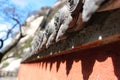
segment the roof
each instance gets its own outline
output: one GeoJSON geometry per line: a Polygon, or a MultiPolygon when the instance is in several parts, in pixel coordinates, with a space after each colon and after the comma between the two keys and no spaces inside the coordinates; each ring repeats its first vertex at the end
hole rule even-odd
{"type": "Polygon", "coordinates": [[[61,55],[72,52],[73,51],[78,50],[85,49],[93,47],[97,47],[103,45],[107,44],[105,43],[110,43],[115,41],[119,41],[120,39],[120,34],[119,36],[120,30],[119,24],[120,26],[119,17],[120,9],[119,9],[116,8],[120,8],[120,0],[110,0],[110,2],[108,2],[101,6],[97,12],[91,19],[91,20],[86,23],[83,22],[81,18],[81,9],[77,9],[80,7],[82,7],[80,2],[79,4],[75,11],[73,13],[77,14],[75,15],[73,15],[73,19],[69,25],[69,30],[68,28],[67,34],[69,37],[67,39],[60,41],[59,42],[52,45],[49,48],[38,51],[36,52],[38,53],[31,56],[24,61],[22,62],[31,62],[35,60],[43,59],[44,58],[48,58],[54,56],[61,55]],[[115,35],[117,34],[119,35],[108,38],[107,37],[114,35],[115,35]],[[118,24],[114,27],[113,28],[114,24],[110,24],[113,23],[118,24]],[[100,41],[97,39],[103,39],[100,41]],[[118,9],[117,10],[112,10],[114,9],[118,9]],[[106,38],[104,39],[101,38],[106,38]],[[75,34],[72,34],[73,33],[75,34]]]}

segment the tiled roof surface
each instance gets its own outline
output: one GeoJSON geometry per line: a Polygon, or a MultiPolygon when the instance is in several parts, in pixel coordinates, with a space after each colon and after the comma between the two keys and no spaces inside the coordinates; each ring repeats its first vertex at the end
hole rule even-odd
{"type": "MultiPolygon", "coordinates": [[[[82,7],[82,5],[81,4],[77,5],[80,6],[76,8],[75,12],[72,12],[76,14],[77,15],[73,15],[73,19],[71,23],[69,24],[69,28],[67,32],[70,33],[76,31],[78,31],[84,27],[84,25],[88,25],[90,23],[86,23],[88,24],[82,22],[81,15],[81,9],[79,9],[77,8],[82,7]]],[[[110,2],[108,2],[103,5],[99,8],[98,12],[103,12],[103,14],[99,14],[102,15],[104,14],[105,11],[110,11],[114,9],[120,8],[120,0],[110,0],[110,2]]],[[[40,58],[38,56],[41,56],[41,52],[43,53],[42,56],[44,55],[45,55],[45,56],[50,54],[51,52],[53,53],[57,53],[58,52],[59,54],[59,51],[55,52],[54,51],[52,52],[53,48],[54,50],[56,46],[52,47],[50,50],[50,48],[40,51],[36,52],[40,54],[39,54],[36,54],[30,57],[25,61],[28,61],[28,63],[30,59],[30,61],[35,59],[32,58],[38,58],[36,57],[40,58]],[[50,53],[45,53],[48,52],[50,53]]],[[[106,16],[108,15],[110,17],[115,17],[113,16],[112,15],[110,16],[109,15],[111,14],[115,15],[113,10],[112,12],[105,13],[107,14],[105,15],[102,19],[102,16],[100,20],[105,20],[103,18],[108,18],[106,16]]],[[[114,32],[108,30],[108,32],[110,32],[109,35],[114,34],[118,33],[119,34],[120,33],[118,28],[120,27],[118,27],[114,30],[116,30],[116,32],[112,31],[114,32]]],[[[100,22],[100,24],[99,25],[99,20],[98,18],[98,23],[97,23],[99,26],[104,23],[100,22]]],[[[93,37],[94,40],[94,31],[93,33],[91,32],[93,35],[90,36],[93,37]]],[[[90,30],[85,30],[88,31],[88,35],[89,34],[91,27],[90,29],[88,28],[90,30]]],[[[89,39],[87,38],[83,39],[86,41],[82,41],[84,42],[88,42],[87,41],[84,39],[89,39]]],[[[109,39],[107,42],[105,39],[105,43],[108,43],[109,41],[109,39]]],[[[120,11],[119,10],[115,13],[119,13],[120,11]]],[[[104,34],[105,32],[105,36],[106,34],[106,32],[102,31],[104,34]]],[[[77,48],[76,46],[80,45],[80,43],[75,46],[77,48]]],[[[112,41],[112,38],[111,39],[110,37],[110,41],[112,41]]],[[[90,45],[88,48],[89,48],[92,46],[90,45]]],[[[65,49],[61,49],[64,51],[65,51],[65,49]]],[[[91,45],[94,46],[98,46],[96,45],[91,45]]],[[[95,36],[97,32],[98,31],[96,31],[95,36]]],[[[78,39],[80,38],[76,38],[74,39],[78,39]]],[[[64,45],[64,41],[62,41],[63,43],[64,45]]],[[[88,40],[89,43],[89,41],[90,41],[92,40],[88,40]]],[[[108,27],[105,28],[108,29],[108,27]]],[[[106,36],[107,38],[108,36],[108,35],[106,36]]],[[[58,46],[57,46],[57,47],[61,48],[58,46]]],[[[73,51],[75,50],[73,49],[72,49],[73,51]]],[[[93,27],[95,26],[94,24],[93,27]]],[[[109,19],[107,20],[109,21],[109,19]]],[[[93,22],[95,22],[94,20],[93,22]]],[[[107,22],[109,23],[111,22],[107,22]]],[[[83,36],[82,34],[81,36],[83,36]]],[[[53,45],[55,45],[54,43],[53,45]]],[[[68,48],[70,48],[69,46],[68,48]]],[[[52,56],[54,56],[53,54],[52,56]]],[[[118,22],[119,24],[119,21],[118,22]]],[[[104,25],[103,26],[104,28],[104,25]]],[[[99,32],[98,33],[99,35],[99,32]]],[[[66,43],[67,45],[67,42],[66,43]]]]}

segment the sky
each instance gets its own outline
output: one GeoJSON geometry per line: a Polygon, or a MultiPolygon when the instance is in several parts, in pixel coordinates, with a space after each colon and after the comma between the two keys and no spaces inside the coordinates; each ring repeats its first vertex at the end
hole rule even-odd
{"type": "MultiPolygon", "coordinates": [[[[15,6],[16,10],[16,13],[19,15],[21,15],[21,22],[24,23],[24,22],[27,17],[29,12],[37,11],[40,10],[41,7],[47,6],[51,6],[58,0],[0,0],[1,9],[0,10],[1,10],[0,15],[0,39],[5,37],[6,33],[4,32],[11,28],[11,26],[15,24],[15,22],[5,17],[7,16],[3,13],[2,12],[1,8],[2,9],[6,7],[6,6],[10,8],[8,8],[10,11],[11,7],[10,5],[11,5],[15,6]]],[[[4,47],[5,46],[10,43],[11,39],[12,40],[11,36],[8,37],[10,38],[3,43],[5,43],[4,47]]],[[[16,27],[14,31],[17,31],[18,29],[18,27],[16,27]]],[[[7,14],[11,14],[9,13],[11,12],[7,13],[7,14]]]]}
{"type": "Polygon", "coordinates": [[[23,8],[30,6],[28,7],[32,7],[30,8],[34,10],[36,9],[37,10],[43,6],[49,6],[53,5],[56,1],[57,0],[11,0],[12,3],[19,6],[20,8],[25,9],[23,8]]]}

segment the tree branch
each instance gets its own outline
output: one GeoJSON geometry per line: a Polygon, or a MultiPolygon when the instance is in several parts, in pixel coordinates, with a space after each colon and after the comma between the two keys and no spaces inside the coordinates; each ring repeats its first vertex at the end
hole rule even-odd
{"type": "Polygon", "coordinates": [[[1,45],[0,46],[0,50],[3,46],[3,41],[4,40],[0,39],[1,45]]]}
{"type": "Polygon", "coordinates": [[[12,44],[10,44],[0,53],[5,54],[9,51],[14,47],[17,45],[21,38],[25,37],[20,34],[22,33],[19,33],[15,39],[10,43],[12,44]]]}
{"type": "Polygon", "coordinates": [[[22,34],[21,25],[20,23],[16,18],[8,16],[10,17],[8,18],[10,18],[15,21],[16,21],[16,25],[15,23],[12,28],[8,30],[7,34],[5,39],[1,40],[3,39],[0,39],[1,45],[0,44],[0,49],[3,47],[4,41],[8,39],[10,34],[14,28],[18,25],[19,25],[19,29],[20,31],[16,38],[14,39],[13,40],[8,46],[7,44],[7,48],[6,46],[4,50],[1,51],[3,52],[0,52],[0,62],[1,60],[6,53],[8,52],[17,45],[20,40],[20,39],[24,37],[22,34]]]}

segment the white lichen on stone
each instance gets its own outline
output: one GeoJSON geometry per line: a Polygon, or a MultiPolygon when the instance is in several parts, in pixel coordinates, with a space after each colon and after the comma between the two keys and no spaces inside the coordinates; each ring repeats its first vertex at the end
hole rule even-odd
{"type": "Polygon", "coordinates": [[[36,50],[37,52],[40,47],[42,42],[42,41],[45,31],[42,31],[42,30],[38,32],[33,39],[32,43],[31,46],[32,44],[31,49],[32,53],[36,52],[36,50]]]}
{"type": "Polygon", "coordinates": [[[90,19],[94,12],[95,13],[97,11],[100,6],[105,0],[85,0],[84,3],[83,7],[82,18],[83,22],[86,22],[90,19]]]}
{"type": "Polygon", "coordinates": [[[39,48],[41,49],[46,43],[47,42],[47,38],[48,38],[46,33],[44,33],[42,38],[42,42],[39,48]]]}
{"type": "Polygon", "coordinates": [[[53,17],[52,19],[48,25],[49,28],[47,28],[49,38],[48,39],[47,43],[46,44],[46,48],[48,48],[52,43],[56,36],[54,35],[56,35],[55,24],[54,25],[55,19],[53,17]]]}
{"type": "Polygon", "coordinates": [[[54,41],[58,42],[57,41],[61,40],[61,38],[65,33],[68,28],[69,28],[69,24],[72,20],[71,12],[69,11],[69,7],[65,5],[60,9],[59,9],[55,15],[53,17],[48,24],[45,25],[45,30],[44,28],[41,32],[41,30],[37,33],[32,42],[32,47],[31,45],[32,51],[33,53],[34,51],[34,53],[43,48],[43,47],[47,47],[45,48],[49,47],[54,41]]]}
{"type": "Polygon", "coordinates": [[[63,35],[64,35],[66,31],[69,27],[69,23],[73,20],[72,19],[71,13],[66,5],[64,7],[60,9],[57,15],[58,15],[58,23],[60,23],[59,27],[60,25],[60,27],[57,34],[56,38],[56,42],[58,42],[63,35]]]}

